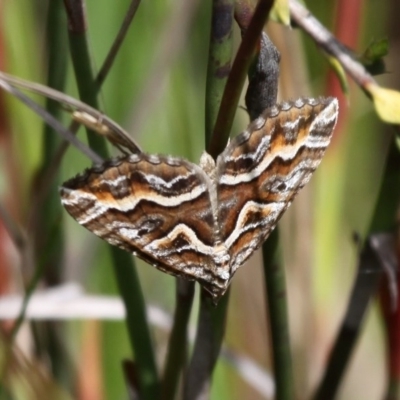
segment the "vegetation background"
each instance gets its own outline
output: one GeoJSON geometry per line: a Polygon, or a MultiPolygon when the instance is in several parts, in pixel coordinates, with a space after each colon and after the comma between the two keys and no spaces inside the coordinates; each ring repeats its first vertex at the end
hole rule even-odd
{"type": "MultiPolygon", "coordinates": [[[[348,96],[344,97],[326,59],[313,42],[300,31],[269,21],[267,31],[281,53],[280,100],[304,96],[337,95],[340,99],[340,120],[332,143],[320,168],[281,221],[281,247],[287,278],[290,322],[296,392],[299,399],[306,398],[319,381],[331,346],[344,313],[355,272],[358,248],[353,238],[354,231],[363,237],[369,227],[379,188],[391,132],[377,117],[370,102],[357,86],[351,83],[348,96]]],[[[158,59],[166,30],[177,1],[154,0],[142,2],[114,65],[101,90],[101,110],[128,130],[147,153],[176,154],[197,163],[204,148],[205,87],[208,54],[211,2],[200,2],[182,49],[169,49],[175,56],[172,61],[158,59]],[[159,85],[154,88],[152,72],[163,77],[159,85]],[[144,117],[137,121],[138,109],[144,117]]],[[[62,323],[57,327],[60,364],[53,377],[60,385],[75,390],[78,399],[126,399],[126,388],[121,368],[121,360],[132,356],[124,321],[106,321],[86,320],[62,323]]],[[[23,227],[27,223],[38,170],[46,156],[42,121],[28,109],[4,93],[0,94],[0,201],[17,224],[23,227]]],[[[385,87],[400,88],[400,30],[398,26],[399,5],[397,1],[325,1],[309,0],[306,5],[324,25],[330,28],[342,42],[361,54],[372,40],[387,37],[391,48],[385,64],[389,73],[377,78],[385,87]]],[[[27,0],[0,1],[0,70],[34,82],[45,82],[48,67],[46,22],[47,2],[27,0]]],[[[272,371],[269,336],[260,256],[256,255],[237,274],[232,284],[225,343],[234,352],[251,358],[267,371],[272,371]]],[[[48,282],[79,281],[89,293],[119,295],[106,244],[84,229],[63,212],[63,249],[56,265],[47,264],[45,273],[48,282]]],[[[384,337],[379,309],[375,303],[370,309],[338,398],[372,400],[382,397],[385,383],[384,337]]],[[[95,68],[100,66],[112,43],[128,6],[128,1],[87,0],[88,35],[95,68]]],[[[24,261],[0,222],[0,294],[23,292],[23,285],[32,277],[35,265],[24,261]]],[[[174,309],[175,289],[174,279],[138,261],[138,269],[146,302],[171,313],[174,309]]],[[[212,399],[263,399],[258,391],[246,383],[228,361],[221,359],[213,376],[212,399]]],[[[45,341],[39,323],[34,335],[44,348],[33,353],[30,331],[23,328],[17,342],[31,360],[40,359],[45,370],[44,354],[52,351],[52,343],[45,341]]],[[[70,148],[63,160],[59,183],[81,171],[91,163],[74,148],[70,148]]],[[[168,332],[154,327],[152,331],[160,365],[165,356],[168,332]]],[[[67,76],[66,92],[78,98],[67,47],[60,46],[59,51],[65,53],[67,76]]],[[[243,130],[248,122],[247,112],[238,108],[233,135],[243,130]]],[[[40,248],[43,255],[53,252],[60,245],[47,238],[40,248]]],[[[191,317],[192,324],[196,324],[198,304],[196,300],[191,317]]],[[[10,323],[3,323],[2,330],[10,330],[10,323]]],[[[236,43],[240,42],[240,32],[236,30],[236,43]]],[[[42,217],[52,216],[51,208],[42,217]]],[[[21,377],[15,384],[24,386],[21,377]]]]}

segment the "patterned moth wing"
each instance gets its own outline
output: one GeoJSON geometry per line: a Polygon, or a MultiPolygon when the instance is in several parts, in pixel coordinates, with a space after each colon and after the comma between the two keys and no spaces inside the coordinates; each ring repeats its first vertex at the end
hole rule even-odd
{"type": "Polygon", "coordinates": [[[236,271],[266,239],[301,188],[307,183],[320,162],[330,141],[338,114],[338,101],[333,98],[323,98],[319,99],[300,99],[293,102],[282,103],[266,110],[262,115],[251,123],[247,130],[234,138],[217,160],[217,179],[218,183],[217,194],[219,209],[218,217],[221,239],[229,251],[230,259],[230,279],[236,271]]]}
{"type": "Polygon", "coordinates": [[[63,204],[69,213],[82,225],[108,242],[130,252],[163,271],[174,275],[197,280],[217,301],[226,291],[235,272],[265,240],[297,193],[307,182],[319,163],[330,140],[337,117],[338,109],[337,99],[304,99],[278,105],[267,110],[249,126],[247,130],[233,139],[215,163],[209,154],[204,153],[199,166],[182,159],[168,156],[147,155],[142,153],[107,161],[101,165],[90,169],[63,184],[60,191],[63,204]]]}
{"type": "Polygon", "coordinates": [[[165,156],[146,155],[142,153],[106,161],[105,163],[87,170],[82,174],[64,183],[60,190],[62,203],[70,215],[86,228],[108,242],[136,255],[157,268],[170,274],[197,280],[210,292],[213,288],[215,264],[220,261],[214,256],[215,230],[215,220],[209,194],[215,192],[207,175],[200,167],[182,159],[165,156]]]}

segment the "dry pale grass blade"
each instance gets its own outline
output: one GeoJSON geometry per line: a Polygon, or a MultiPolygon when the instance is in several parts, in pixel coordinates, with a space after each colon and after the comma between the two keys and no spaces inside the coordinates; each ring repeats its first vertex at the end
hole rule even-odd
{"type": "MultiPolygon", "coordinates": [[[[26,310],[26,320],[74,320],[81,319],[86,320],[91,319],[122,321],[125,317],[125,312],[123,304],[120,298],[115,296],[94,295],[86,294],[83,288],[78,283],[67,283],[67,284],[44,290],[35,292],[32,296],[26,310]]],[[[265,398],[272,398],[275,390],[272,377],[259,365],[255,361],[244,355],[240,354],[229,348],[223,347],[221,351],[221,357],[231,365],[242,379],[265,398]]],[[[24,299],[19,295],[9,295],[0,298],[0,320],[12,320],[18,316],[24,299]]],[[[172,316],[160,307],[149,305],[147,311],[149,322],[156,327],[164,331],[170,331],[172,327],[172,316]]],[[[195,336],[195,330],[192,326],[189,330],[189,339],[193,343],[195,336]]]]}
{"type": "MultiPolygon", "coordinates": [[[[72,112],[72,116],[77,122],[81,123],[107,138],[112,143],[118,145],[132,153],[141,153],[140,147],[121,126],[98,110],[70,96],[49,87],[36,83],[27,81],[4,73],[0,71],[0,83],[3,81],[14,87],[19,87],[44,96],[54,100],[63,105],[66,110],[72,112]]],[[[6,91],[8,89],[3,86],[6,91]]]]}

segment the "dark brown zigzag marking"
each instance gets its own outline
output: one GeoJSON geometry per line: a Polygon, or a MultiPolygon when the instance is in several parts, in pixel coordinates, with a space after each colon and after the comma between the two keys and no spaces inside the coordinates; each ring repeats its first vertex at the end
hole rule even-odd
{"type": "Polygon", "coordinates": [[[239,187],[227,185],[220,185],[218,201],[220,206],[219,220],[221,223],[221,234],[222,240],[226,240],[236,225],[239,214],[238,210],[240,211],[248,201],[255,201],[262,204],[267,203],[290,201],[294,198],[304,178],[310,176],[315,169],[311,164],[322,157],[324,151],[307,148],[303,146],[298,152],[294,158],[289,160],[283,160],[277,156],[265,171],[259,176],[248,182],[242,182],[239,187]],[[301,165],[302,166],[298,171],[299,175],[299,179],[296,187],[290,189],[285,187],[280,190],[275,189],[271,191],[271,187],[278,181],[278,186],[287,183],[285,178],[289,176],[291,172],[301,165]]]}
{"type": "Polygon", "coordinates": [[[225,164],[225,173],[237,174],[246,173],[255,168],[261,163],[267,154],[279,154],[282,148],[293,145],[298,141],[306,138],[308,134],[310,126],[317,114],[310,111],[307,115],[303,110],[293,109],[290,111],[297,111],[283,117],[281,113],[274,118],[266,120],[261,129],[252,131],[250,135],[246,132],[242,133],[238,138],[231,143],[229,147],[232,148],[230,155],[233,159],[225,164]],[[298,120],[298,129],[289,138],[282,126],[283,123],[293,123],[298,120]],[[255,154],[259,154],[256,159],[252,158],[255,154]],[[249,154],[248,158],[245,154],[249,154]]]}

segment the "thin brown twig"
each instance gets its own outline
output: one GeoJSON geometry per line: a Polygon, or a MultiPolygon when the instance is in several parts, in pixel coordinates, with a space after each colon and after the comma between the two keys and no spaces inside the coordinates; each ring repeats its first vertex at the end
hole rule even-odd
{"type": "Polygon", "coordinates": [[[85,32],[87,28],[87,24],[86,23],[87,19],[85,13],[85,8],[84,4],[82,0],[64,0],[65,7],[68,17],[68,27],[69,31],[78,34],[85,32]]]}
{"type": "Polygon", "coordinates": [[[99,88],[100,88],[113,64],[130,26],[133,19],[140,4],[140,0],[132,0],[129,7],[121,26],[119,31],[105,59],[101,68],[96,77],[95,81],[99,88]]]}
{"type": "Polygon", "coordinates": [[[326,53],[335,57],[340,63],[345,70],[361,88],[365,90],[367,84],[377,84],[375,80],[362,64],[353,58],[351,56],[343,44],[338,41],[329,30],[324,27],[312,14],[312,13],[296,0],[289,0],[289,4],[291,19],[311,37],[326,53]]]}

